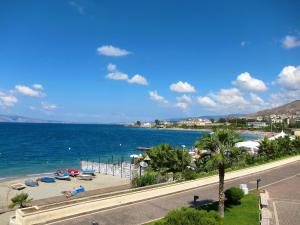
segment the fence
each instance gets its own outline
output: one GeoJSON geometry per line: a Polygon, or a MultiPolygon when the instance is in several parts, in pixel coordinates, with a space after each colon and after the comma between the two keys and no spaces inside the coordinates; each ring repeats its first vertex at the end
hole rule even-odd
{"type": "MultiPolygon", "coordinates": [[[[129,179],[131,179],[130,180],[139,175],[141,169],[137,166],[128,162],[122,162],[110,164],[111,163],[102,163],[91,161],[80,161],[80,165],[81,169],[85,170],[86,169],[90,169],[95,170],[96,173],[106,174],[107,175],[118,176],[122,178],[129,179]]],[[[143,170],[141,172],[143,175],[143,170]]]]}

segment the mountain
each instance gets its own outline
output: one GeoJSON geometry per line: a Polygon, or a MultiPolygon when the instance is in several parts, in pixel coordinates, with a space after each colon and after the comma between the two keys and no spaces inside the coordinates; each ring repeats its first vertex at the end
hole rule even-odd
{"type": "Polygon", "coordinates": [[[300,112],[300,100],[296,100],[294,101],[281,106],[273,108],[260,111],[256,112],[257,113],[247,115],[247,117],[267,116],[274,114],[296,114],[296,112],[300,112]]]}
{"type": "Polygon", "coordinates": [[[59,121],[46,120],[30,118],[16,115],[1,115],[0,113],[0,122],[4,122],[17,123],[64,123],[59,121]]]}

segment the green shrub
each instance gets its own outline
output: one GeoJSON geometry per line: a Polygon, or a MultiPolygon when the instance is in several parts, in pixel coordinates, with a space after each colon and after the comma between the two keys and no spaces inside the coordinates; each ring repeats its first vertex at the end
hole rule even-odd
{"type": "Polygon", "coordinates": [[[228,189],[225,192],[225,196],[229,204],[239,204],[241,199],[244,197],[244,192],[240,189],[236,187],[232,187],[228,189]]]}
{"type": "Polygon", "coordinates": [[[15,195],[11,200],[11,204],[10,202],[9,208],[16,208],[14,207],[24,208],[30,206],[31,204],[32,199],[29,199],[29,195],[27,193],[23,193],[22,191],[22,193],[15,195]]]}
{"type": "Polygon", "coordinates": [[[192,170],[187,170],[182,173],[182,178],[185,180],[193,180],[198,178],[199,176],[197,172],[192,170]]]}
{"type": "Polygon", "coordinates": [[[208,211],[194,209],[192,208],[183,208],[179,209],[173,210],[167,214],[165,218],[153,224],[156,225],[220,225],[222,221],[219,215],[214,211],[206,212],[208,211]]]}
{"type": "Polygon", "coordinates": [[[149,185],[157,184],[158,182],[157,183],[157,178],[156,174],[152,173],[147,173],[141,176],[136,177],[131,181],[132,187],[141,187],[149,185]]]}

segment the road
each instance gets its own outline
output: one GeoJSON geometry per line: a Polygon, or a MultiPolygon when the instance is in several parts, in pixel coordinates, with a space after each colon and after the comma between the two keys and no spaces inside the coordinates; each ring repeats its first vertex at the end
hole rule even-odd
{"type": "MultiPolygon", "coordinates": [[[[198,194],[199,198],[197,204],[203,204],[217,200],[218,194],[218,184],[214,184],[174,194],[148,200],[119,207],[96,212],[50,223],[53,225],[91,225],[94,221],[101,225],[129,225],[142,224],[165,216],[167,212],[175,208],[193,205],[193,196],[198,194]]],[[[261,178],[261,186],[269,185],[269,189],[274,184],[279,184],[278,182],[294,176],[300,173],[300,161],[273,169],[229,181],[226,182],[225,187],[238,186],[242,183],[246,183],[250,189],[256,188],[256,179],[261,178]]]]}

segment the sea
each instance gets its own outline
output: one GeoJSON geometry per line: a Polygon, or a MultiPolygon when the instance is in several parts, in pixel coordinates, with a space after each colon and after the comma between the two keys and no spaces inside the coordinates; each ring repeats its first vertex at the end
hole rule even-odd
{"type": "MultiPolygon", "coordinates": [[[[136,149],[138,146],[149,147],[164,143],[168,143],[175,147],[180,147],[184,145],[188,148],[192,147],[197,139],[207,132],[199,131],[167,130],[131,127],[120,125],[78,124],[41,124],[19,123],[0,123],[0,180],[4,179],[45,174],[51,173],[57,169],[75,168],[79,168],[79,162],[82,160],[101,162],[117,163],[122,161],[130,161],[130,154],[141,154],[142,152],[136,149]]],[[[258,136],[247,134],[241,135],[247,139],[256,139],[258,136]]]]}

